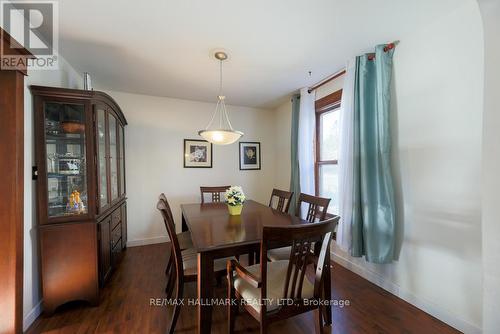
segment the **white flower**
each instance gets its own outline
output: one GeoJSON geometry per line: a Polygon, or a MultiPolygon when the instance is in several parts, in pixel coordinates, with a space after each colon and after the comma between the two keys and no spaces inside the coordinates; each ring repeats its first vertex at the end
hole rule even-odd
{"type": "Polygon", "coordinates": [[[225,198],[228,204],[232,206],[241,205],[243,204],[246,198],[244,194],[241,186],[231,186],[225,193],[225,198]]]}

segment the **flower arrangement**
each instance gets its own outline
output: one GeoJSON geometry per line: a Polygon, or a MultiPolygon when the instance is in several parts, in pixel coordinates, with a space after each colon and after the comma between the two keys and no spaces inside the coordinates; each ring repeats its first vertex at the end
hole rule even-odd
{"type": "Polygon", "coordinates": [[[246,197],[245,196],[241,187],[239,186],[231,186],[225,193],[225,197],[226,201],[229,206],[241,206],[244,202],[246,197]]]}

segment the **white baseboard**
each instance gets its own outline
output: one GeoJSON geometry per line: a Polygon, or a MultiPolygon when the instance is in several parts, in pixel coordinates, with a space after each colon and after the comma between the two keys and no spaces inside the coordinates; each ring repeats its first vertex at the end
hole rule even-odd
{"type": "Polygon", "coordinates": [[[131,247],[147,245],[161,243],[169,242],[171,240],[166,236],[161,236],[159,237],[155,237],[143,239],[129,240],[127,242],[127,247],[131,247]]]}
{"type": "Polygon", "coordinates": [[[26,316],[23,320],[23,332],[27,331],[27,330],[40,315],[42,312],[42,301],[39,301],[26,316]]]}
{"type": "Polygon", "coordinates": [[[423,299],[405,290],[376,273],[367,269],[332,251],[331,256],[332,260],[342,266],[355,273],[399,298],[411,304],[438,319],[466,334],[478,334],[482,333],[482,329],[471,323],[454,315],[443,309],[433,303],[423,299]]]}

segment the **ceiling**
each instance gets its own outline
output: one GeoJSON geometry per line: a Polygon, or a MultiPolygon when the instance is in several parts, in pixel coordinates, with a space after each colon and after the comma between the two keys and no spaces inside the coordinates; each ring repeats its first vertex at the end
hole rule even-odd
{"type": "Polygon", "coordinates": [[[322,0],[308,1],[300,0],[246,1],[224,0],[152,0],[148,1],[116,0],[59,1],[60,21],[60,52],[79,72],[90,72],[95,88],[202,101],[214,102],[218,93],[218,64],[211,54],[215,49],[224,48],[230,55],[224,66],[224,90],[228,104],[255,107],[274,108],[291,93],[302,87],[310,85],[343,67],[347,59],[357,54],[369,51],[374,45],[398,39],[401,35],[440,17],[467,0],[377,0],[322,0]]]}

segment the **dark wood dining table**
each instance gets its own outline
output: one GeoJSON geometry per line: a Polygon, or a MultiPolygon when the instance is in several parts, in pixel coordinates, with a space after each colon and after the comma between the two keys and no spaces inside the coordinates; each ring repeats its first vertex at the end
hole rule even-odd
{"type": "MultiPolygon", "coordinates": [[[[308,222],[297,217],[276,210],[252,200],[247,200],[244,204],[241,215],[230,217],[226,203],[181,204],[182,216],[182,231],[190,230],[194,247],[197,251],[198,261],[197,291],[198,295],[197,311],[198,333],[211,333],[213,287],[214,281],[214,260],[232,256],[259,252],[263,225],[286,226],[301,224],[308,224],[308,222]]],[[[324,283],[324,300],[331,300],[331,271],[326,269],[324,283]]],[[[325,311],[325,322],[331,325],[331,308],[329,305],[325,311]]],[[[330,255],[327,251],[326,265],[330,263],[330,255]]]]}

